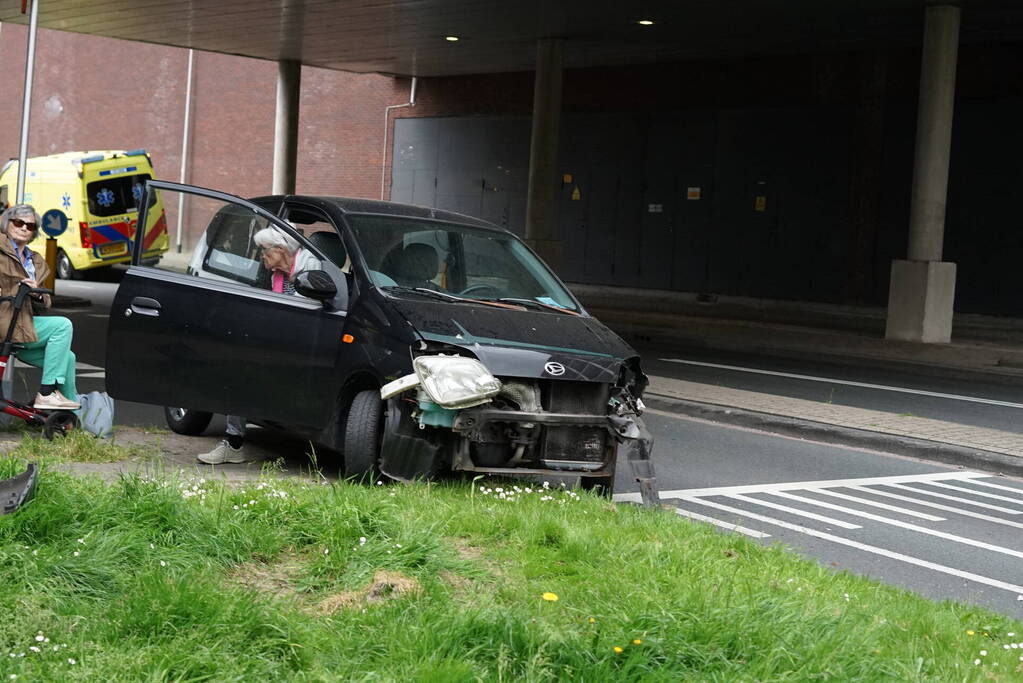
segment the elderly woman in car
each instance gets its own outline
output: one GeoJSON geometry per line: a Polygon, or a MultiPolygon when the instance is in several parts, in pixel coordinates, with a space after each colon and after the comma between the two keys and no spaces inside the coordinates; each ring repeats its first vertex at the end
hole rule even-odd
{"type": "MultiPolygon", "coordinates": [[[[33,316],[32,306],[27,304],[22,309],[17,320],[12,339],[16,345],[15,356],[27,364],[43,368],[41,385],[33,404],[36,409],[61,410],[78,410],[81,406],[77,399],[75,380],[75,355],[71,350],[73,327],[70,319],[60,316],[33,316]]],[[[28,248],[28,243],[35,239],[40,221],[39,215],[30,204],[17,204],[5,210],[0,217],[0,285],[0,295],[13,296],[23,282],[34,288],[49,275],[49,268],[41,256],[28,248]]],[[[0,305],[0,334],[5,334],[11,322],[14,307],[9,302],[0,305]]],[[[44,308],[51,304],[49,295],[33,295],[44,308]]]]}
{"type": "MultiPolygon", "coordinates": [[[[256,232],[252,239],[260,249],[263,266],[270,272],[272,291],[287,294],[296,294],[294,280],[298,273],[309,270],[319,270],[322,266],[320,260],[313,254],[305,249],[292,237],[276,227],[267,227],[256,232]]],[[[243,449],[246,430],[246,418],[229,414],[226,418],[226,436],[213,450],[196,456],[199,461],[207,464],[242,463],[249,461],[252,457],[243,449]]]]}

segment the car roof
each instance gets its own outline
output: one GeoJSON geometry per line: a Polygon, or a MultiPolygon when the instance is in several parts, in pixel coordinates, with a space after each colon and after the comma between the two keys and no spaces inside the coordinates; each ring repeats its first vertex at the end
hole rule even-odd
{"type": "Polygon", "coordinates": [[[250,201],[262,204],[271,204],[288,200],[297,200],[321,206],[331,206],[346,214],[363,214],[386,215],[443,221],[508,232],[505,228],[472,216],[430,207],[371,199],[305,195],[269,195],[250,199],[250,201]]]}

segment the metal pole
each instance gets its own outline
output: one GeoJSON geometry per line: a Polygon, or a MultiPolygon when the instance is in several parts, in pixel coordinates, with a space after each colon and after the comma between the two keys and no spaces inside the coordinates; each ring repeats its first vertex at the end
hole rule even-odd
{"type": "Polygon", "coordinates": [[[24,91],[18,176],[16,198],[16,203],[22,203],[24,198],[24,189],[26,173],[26,162],[28,142],[32,86],[34,70],[35,47],[39,0],[31,0],[31,6],[30,23],[24,84],[24,91]]]}
{"type": "MultiPolygon", "coordinates": [[[[193,50],[189,49],[188,60],[184,117],[179,180],[181,184],[185,184],[190,134],[190,117],[193,73],[193,50]]],[[[184,193],[178,193],[178,203],[176,237],[176,253],[182,253],[182,237],[184,202],[184,193]]]]}

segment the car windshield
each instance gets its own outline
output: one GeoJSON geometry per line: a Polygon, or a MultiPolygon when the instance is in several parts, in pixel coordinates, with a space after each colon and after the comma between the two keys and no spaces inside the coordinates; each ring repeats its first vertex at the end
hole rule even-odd
{"type": "Polygon", "coordinates": [[[575,302],[546,266],[520,241],[510,234],[495,230],[404,217],[349,214],[348,219],[375,284],[382,288],[422,288],[463,298],[484,300],[517,299],[536,302],[555,309],[578,310],[575,302]]]}

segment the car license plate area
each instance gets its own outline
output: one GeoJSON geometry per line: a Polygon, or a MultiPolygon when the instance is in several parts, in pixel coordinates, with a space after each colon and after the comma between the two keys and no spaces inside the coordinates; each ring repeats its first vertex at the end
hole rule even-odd
{"type": "Polygon", "coordinates": [[[102,257],[108,257],[124,255],[128,252],[127,242],[117,242],[105,244],[98,247],[99,255],[102,257]]]}

